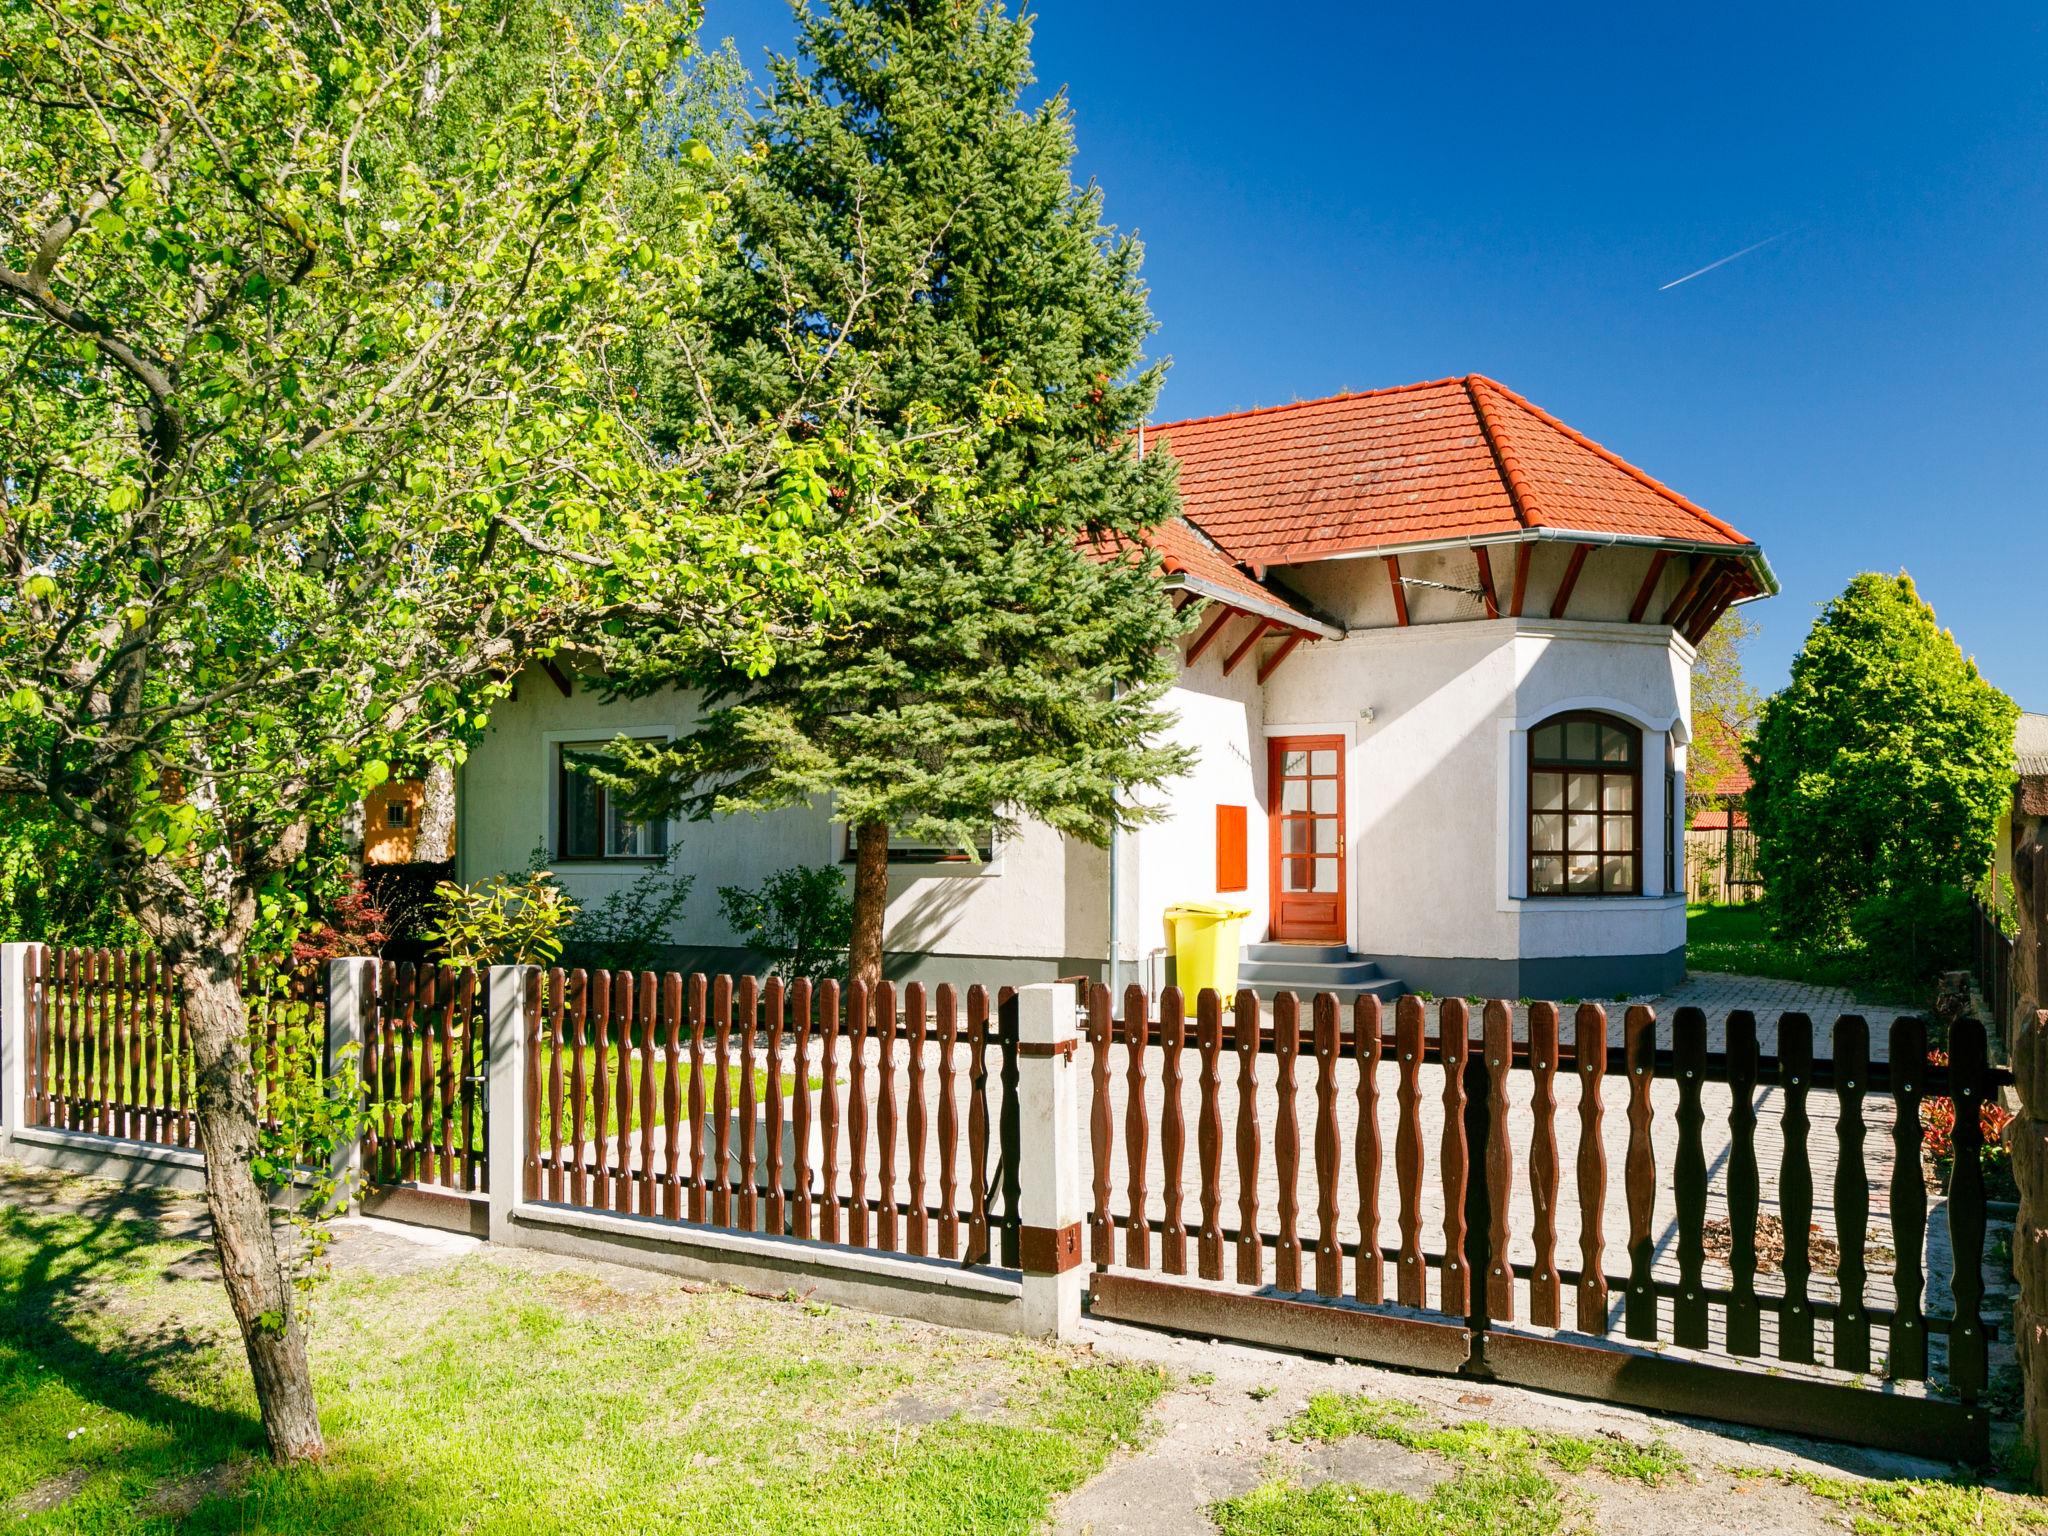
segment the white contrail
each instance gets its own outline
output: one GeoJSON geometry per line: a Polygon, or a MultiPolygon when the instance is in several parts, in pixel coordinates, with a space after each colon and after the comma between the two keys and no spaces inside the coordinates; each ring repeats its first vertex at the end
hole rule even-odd
{"type": "Polygon", "coordinates": [[[1779,232],[1700,268],[1660,287],[1657,291],[1667,291],[1759,250],[1783,238],[1786,232],[1779,232]]]}

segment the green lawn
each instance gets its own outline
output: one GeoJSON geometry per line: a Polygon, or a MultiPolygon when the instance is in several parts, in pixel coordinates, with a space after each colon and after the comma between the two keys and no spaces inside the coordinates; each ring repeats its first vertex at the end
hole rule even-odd
{"type": "Polygon", "coordinates": [[[1052,1499],[1101,1467],[1115,1443],[1138,1440],[1163,1375],[1030,1344],[921,1329],[845,1311],[685,1289],[651,1277],[621,1289],[582,1273],[513,1267],[480,1257],[395,1277],[343,1270],[318,1293],[313,1353],[330,1453],[321,1465],[280,1472],[263,1461],[246,1373],[217,1281],[191,1275],[193,1243],[164,1243],[152,1223],[0,1207],[0,1524],[15,1532],[423,1532],[1024,1532],[1044,1521],[1052,1499]]]}
{"type": "Polygon", "coordinates": [[[1724,972],[1846,988],[1863,1001],[1925,1007],[1930,1001],[1923,988],[1905,987],[1877,975],[1866,956],[1851,952],[1809,950],[1773,937],[1766,929],[1763,906],[1692,904],[1688,906],[1687,965],[1690,971],[1724,972]]]}
{"type": "Polygon", "coordinates": [[[1592,1472],[1656,1487],[1688,1473],[1686,1460],[1661,1440],[1642,1445],[1528,1430],[1476,1421],[1440,1426],[1411,1404],[1364,1395],[1317,1394],[1280,1432],[1285,1439],[1333,1443],[1363,1435],[1442,1456],[1453,1474],[1423,1498],[1341,1481],[1305,1485],[1277,1479],[1210,1508],[1222,1536],[1530,1536],[1548,1536],[1584,1528],[1581,1503],[1552,1474],[1577,1476],[1592,1472]]]}

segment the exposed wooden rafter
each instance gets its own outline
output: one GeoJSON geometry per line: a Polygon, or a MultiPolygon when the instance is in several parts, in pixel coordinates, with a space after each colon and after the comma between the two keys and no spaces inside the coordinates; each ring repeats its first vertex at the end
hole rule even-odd
{"type": "Polygon", "coordinates": [[[1510,612],[1513,617],[1522,617],[1532,555],[1534,546],[1533,542],[1522,542],[1517,548],[1510,612]]]}
{"type": "Polygon", "coordinates": [[[1497,619],[1500,615],[1488,548],[1483,545],[1475,545],[1474,549],[1483,598],[1485,612],[1487,619],[1497,619]]]}
{"type": "Polygon", "coordinates": [[[1720,562],[1717,558],[1696,558],[1685,581],[1664,614],[1661,622],[1666,625],[1675,625],[1681,615],[1687,610],[1710,576],[1714,573],[1720,562]]]}
{"type": "Polygon", "coordinates": [[[1256,622],[1251,630],[1227,655],[1224,662],[1223,671],[1225,676],[1232,674],[1243,660],[1271,630],[1277,627],[1273,620],[1261,618],[1256,622]]]}
{"type": "Polygon", "coordinates": [[[1647,611],[1648,606],[1670,558],[1670,551],[1661,549],[1656,551],[1630,612],[1629,622],[1640,623],[1647,611]]]}
{"type": "Polygon", "coordinates": [[[1410,624],[1409,610],[1398,557],[1391,555],[1386,558],[1398,626],[1406,627],[1410,624]]]}
{"type": "Polygon", "coordinates": [[[1307,638],[1302,631],[1290,631],[1279,647],[1258,666],[1255,679],[1262,685],[1273,675],[1292,652],[1307,638]]]}
{"type": "Polygon", "coordinates": [[[1563,619],[1566,615],[1576,584],[1592,546],[1582,543],[1574,546],[1566,572],[1555,596],[1550,613],[1552,619],[1563,619]]]}
{"type": "Polygon", "coordinates": [[[1229,622],[1238,615],[1238,610],[1225,606],[1219,606],[1217,611],[1198,634],[1188,650],[1185,660],[1186,665],[1192,667],[1215,642],[1229,622]]]}
{"type": "Polygon", "coordinates": [[[542,659],[540,665],[564,698],[572,697],[573,687],[570,677],[551,659],[542,659]]]}
{"type": "Polygon", "coordinates": [[[1733,567],[1716,559],[1687,604],[1679,612],[1671,623],[1681,633],[1685,633],[1699,613],[1734,575],[1733,567]]]}

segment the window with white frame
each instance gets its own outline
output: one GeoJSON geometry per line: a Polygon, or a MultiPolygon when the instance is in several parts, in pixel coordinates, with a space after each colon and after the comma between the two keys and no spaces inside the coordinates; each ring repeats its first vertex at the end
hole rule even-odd
{"type": "Polygon", "coordinates": [[[1642,731],[1626,721],[1599,713],[1577,712],[1547,720],[1529,734],[1528,892],[1532,897],[1638,895],[1643,890],[1641,845],[1642,731]]]}
{"type": "Polygon", "coordinates": [[[636,820],[621,814],[610,791],[590,775],[589,768],[608,766],[613,754],[602,744],[564,743],[558,746],[555,765],[556,815],[554,858],[563,861],[657,859],[667,854],[667,825],[665,820],[636,820]]]}

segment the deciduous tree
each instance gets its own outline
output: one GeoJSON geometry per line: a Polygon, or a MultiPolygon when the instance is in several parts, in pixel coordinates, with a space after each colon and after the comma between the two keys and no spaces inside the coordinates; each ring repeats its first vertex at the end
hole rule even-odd
{"type": "Polygon", "coordinates": [[[1990,864],[1995,827],[2013,789],[2016,704],[1981,676],[1903,573],[1895,577],[1861,574],[1823,610],[1793,666],[1789,686],[1766,701],[1747,759],[1755,782],[1749,800],[1772,919],[1781,933],[1813,948],[1861,945],[1876,962],[1902,977],[1920,975],[1960,954],[1962,904],[1990,864]]]}
{"type": "Polygon", "coordinates": [[[860,481],[860,448],[838,432],[785,432],[802,401],[715,434],[672,428],[657,448],[630,385],[639,339],[687,315],[698,298],[722,171],[709,151],[651,130],[670,120],[694,14],[682,3],[556,8],[499,0],[458,8],[426,0],[23,0],[0,13],[0,794],[34,799],[91,841],[106,881],[170,965],[196,1054],[198,1125],[219,1257],[276,1457],[307,1457],[322,1446],[300,1324],[252,1163],[258,1140],[239,966],[304,869],[310,835],[402,762],[423,766],[457,751],[521,661],[601,624],[659,615],[668,644],[710,645],[743,670],[763,664],[778,636],[828,611],[843,526],[827,534],[814,518],[826,484],[860,481]]]}

